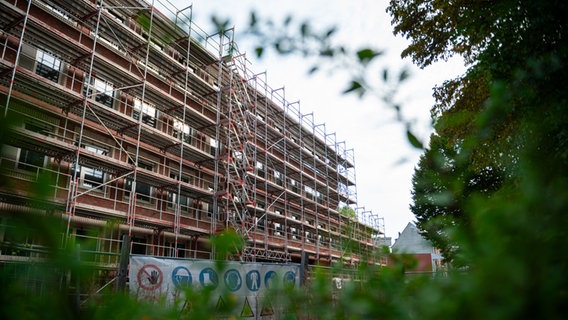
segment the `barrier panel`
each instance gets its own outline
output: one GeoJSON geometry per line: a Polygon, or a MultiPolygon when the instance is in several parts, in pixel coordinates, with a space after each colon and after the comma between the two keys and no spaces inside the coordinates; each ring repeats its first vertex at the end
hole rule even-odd
{"type": "Polygon", "coordinates": [[[211,260],[196,260],[164,258],[132,255],[130,258],[129,281],[130,292],[141,299],[157,301],[162,298],[171,303],[178,299],[184,300],[183,289],[190,286],[194,289],[208,287],[213,290],[212,303],[218,306],[225,304],[223,300],[227,293],[232,299],[236,299],[237,306],[243,306],[239,316],[245,318],[253,318],[257,319],[272,318],[275,312],[273,304],[267,302],[263,299],[269,289],[286,286],[299,287],[300,283],[300,264],[247,263],[231,261],[223,262],[223,267],[220,271],[216,266],[218,262],[211,260]]]}

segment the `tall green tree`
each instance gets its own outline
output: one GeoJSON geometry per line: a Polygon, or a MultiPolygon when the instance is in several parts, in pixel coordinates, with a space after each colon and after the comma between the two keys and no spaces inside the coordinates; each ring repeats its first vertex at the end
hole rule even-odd
{"type": "Polygon", "coordinates": [[[356,221],[357,219],[357,215],[354,209],[348,206],[343,206],[339,208],[338,209],[338,210],[342,216],[343,216],[349,219],[349,220],[353,220],[356,221]]]}
{"type": "Polygon", "coordinates": [[[413,186],[412,196],[414,201],[410,208],[417,220],[417,225],[424,235],[432,242],[434,246],[440,249],[447,262],[452,262],[457,248],[450,238],[452,228],[459,226],[463,228],[471,228],[471,218],[465,209],[468,199],[473,196],[482,197],[489,197],[502,186],[505,176],[494,167],[488,165],[482,170],[473,169],[463,158],[463,149],[458,143],[449,143],[444,136],[433,135],[430,140],[429,147],[421,157],[412,180],[413,186]]]}
{"type": "Polygon", "coordinates": [[[538,152],[545,152],[565,168],[567,134],[563,109],[566,101],[566,90],[558,90],[558,84],[563,82],[565,72],[567,24],[566,20],[567,6],[563,1],[426,1],[422,0],[408,1],[392,0],[389,6],[395,33],[406,37],[411,42],[401,55],[411,58],[419,67],[426,67],[436,61],[460,54],[470,67],[463,76],[447,81],[433,92],[437,102],[432,109],[436,135],[415,172],[412,209],[425,236],[444,248],[453,245],[440,242],[440,230],[442,217],[450,225],[457,223],[463,227],[470,225],[470,217],[462,211],[468,206],[468,201],[481,195],[486,199],[503,186],[514,187],[519,185],[521,157],[527,157],[526,150],[536,145],[538,152]],[[443,183],[448,174],[452,183],[443,183]],[[448,154],[448,150],[457,151],[453,157],[448,154]],[[440,166],[431,165],[442,161],[440,166]]]}
{"type": "Polygon", "coordinates": [[[412,210],[417,216],[424,235],[444,248],[454,262],[468,266],[466,274],[453,277],[445,284],[424,290],[418,295],[425,300],[452,291],[452,303],[438,302],[435,309],[418,304],[416,312],[424,318],[456,318],[461,317],[490,319],[517,318],[562,318],[567,309],[564,304],[567,294],[568,282],[564,275],[568,270],[568,259],[557,250],[568,245],[568,236],[565,231],[568,206],[568,117],[565,111],[568,104],[568,94],[564,84],[568,71],[568,19],[568,2],[555,0],[537,1],[454,1],[392,0],[388,9],[393,18],[394,32],[408,38],[411,43],[403,53],[421,67],[426,67],[437,60],[460,54],[469,66],[465,75],[448,81],[435,90],[436,104],[432,110],[436,131],[415,172],[412,210]]]}

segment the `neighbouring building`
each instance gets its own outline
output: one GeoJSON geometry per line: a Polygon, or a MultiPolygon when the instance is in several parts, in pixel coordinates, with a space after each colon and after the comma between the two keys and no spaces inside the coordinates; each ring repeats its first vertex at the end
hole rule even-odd
{"type": "Polygon", "coordinates": [[[375,244],[380,247],[388,247],[390,250],[390,248],[392,245],[392,238],[390,237],[380,237],[375,240],[375,244]]]}
{"type": "Polygon", "coordinates": [[[393,254],[404,254],[409,255],[416,259],[416,267],[405,271],[410,273],[433,272],[441,270],[443,257],[440,254],[439,249],[435,248],[430,241],[426,240],[420,233],[416,225],[411,222],[409,222],[394,243],[391,248],[393,254]]]}
{"type": "MultiPolygon", "coordinates": [[[[354,264],[378,247],[374,240],[383,231],[373,219],[346,220],[337,210],[344,206],[357,207],[354,152],[323,124],[315,125],[313,113],[302,113],[299,102],[288,102],[284,88],[270,88],[265,73],[254,74],[247,56],[239,51],[232,29],[208,35],[190,20],[192,7],[179,10],[166,3],[160,11],[143,0],[56,0],[42,1],[0,0],[0,112],[21,122],[4,139],[0,161],[3,177],[11,183],[0,188],[0,204],[3,214],[0,229],[10,228],[10,215],[37,212],[61,216],[67,227],[61,239],[94,239],[98,262],[113,266],[124,234],[132,238],[131,253],[159,256],[210,259],[214,256],[205,242],[209,236],[231,228],[247,241],[238,258],[244,261],[299,262],[303,252],[310,254],[310,263],[328,265],[342,258],[354,264]],[[40,204],[32,199],[31,186],[46,172],[51,177],[49,198],[40,204]]],[[[26,247],[41,248],[32,233],[24,237],[26,247]]],[[[16,242],[0,230],[0,243],[16,242]]],[[[1,252],[5,259],[14,252],[1,252]]]]}

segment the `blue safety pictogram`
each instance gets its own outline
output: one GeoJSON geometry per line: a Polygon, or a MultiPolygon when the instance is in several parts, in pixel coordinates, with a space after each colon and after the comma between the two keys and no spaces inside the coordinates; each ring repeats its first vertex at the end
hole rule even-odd
{"type": "Polygon", "coordinates": [[[252,270],[247,273],[246,278],[246,284],[249,290],[252,291],[258,291],[260,287],[261,281],[260,272],[256,270],[252,270]]]}
{"type": "Polygon", "coordinates": [[[275,271],[268,271],[265,276],[264,283],[265,281],[265,286],[268,288],[272,288],[276,283],[277,279],[277,275],[275,271]]]}
{"type": "Polygon", "coordinates": [[[239,290],[242,284],[242,279],[239,272],[238,271],[234,269],[230,269],[225,273],[224,278],[224,282],[227,288],[231,291],[235,291],[239,290]]]}
{"type": "Polygon", "coordinates": [[[214,288],[216,288],[218,284],[218,277],[216,271],[211,268],[206,268],[201,271],[199,276],[199,280],[202,286],[206,286],[214,288]]]}
{"type": "Polygon", "coordinates": [[[187,268],[182,266],[177,266],[172,272],[172,281],[176,288],[184,287],[188,287],[191,286],[192,282],[192,277],[190,272],[187,268]]]}
{"type": "Polygon", "coordinates": [[[283,283],[285,287],[292,288],[295,286],[295,274],[293,271],[289,271],[285,273],[283,279],[283,283]]]}

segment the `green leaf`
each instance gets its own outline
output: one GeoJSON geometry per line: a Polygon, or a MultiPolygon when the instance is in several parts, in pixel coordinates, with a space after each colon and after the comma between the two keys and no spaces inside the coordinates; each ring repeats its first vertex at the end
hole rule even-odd
{"type": "Polygon", "coordinates": [[[324,50],[320,51],[320,56],[331,57],[335,56],[334,55],[334,52],[332,48],[327,48],[324,50]]]}
{"type": "Polygon", "coordinates": [[[250,27],[255,27],[258,22],[258,20],[255,12],[253,11],[251,11],[250,17],[250,21],[249,23],[250,27]]]}
{"type": "Polygon", "coordinates": [[[400,72],[399,77],[399,82],[405,81],[409,76],[409,71],[406,69],[404,69],[400,72]]]}
{"type": "Polygon", "coordinates": [[[361,98],[365,92],[365,90],[361,83],[358,81],[354,80],[352,81],[351,82],[350,87],[344,91],[343,90],[343,94],[351,93],[352,92],[357,92],[361,98]]]}
{"type": "Polygon", "coordinates": [[[367,63],[371,61],[373,59],[381,54],[381,53],[368,48],[360,50],[357,53],[358,59],[363,63],[367,63]]]}
{"type": "Polygon", "coordinates": [[[325,35],[326,38],[329,38],[331,36],[337,31],[336,27],[333,27],[329,29],[325,35]]]}
{"type": "Polygon", "coordinates": [[[260,58],[262,55],[264,51],[264,48],[262,47],[257,47],[256,49],[255,47],[255,52],[258,58],[260,58]]]}
{"type": "Polygon", "coordinates": [[[228,29],[228,26],[230,22],[229,19],[225,19],[223,20],[216,16],[212,16],[214,17],[211,17],[212,23],[214,24],[217,31],[222,32],[228,29]]]}
{"type": "Polygon", "coordinates": [[[411,145],[416,148],[419,149],[423,149],[423,145],[421,141],[408,129],[407,130],[407,138],[411,145]]]}
{"type": "Polygon", "coordinates": [[[306,37],[309,33],[309,28],[310,28],[308,23],[307,22],[303,22],[300,28],[300,30],[302,37],[306,37]]]}
{"type": "Polygon", "coordinates": [[[388,69],[384,68],[386,69],[383,69],[382,74],[382,78],[384,82],[388,81],[388,69]]]}

